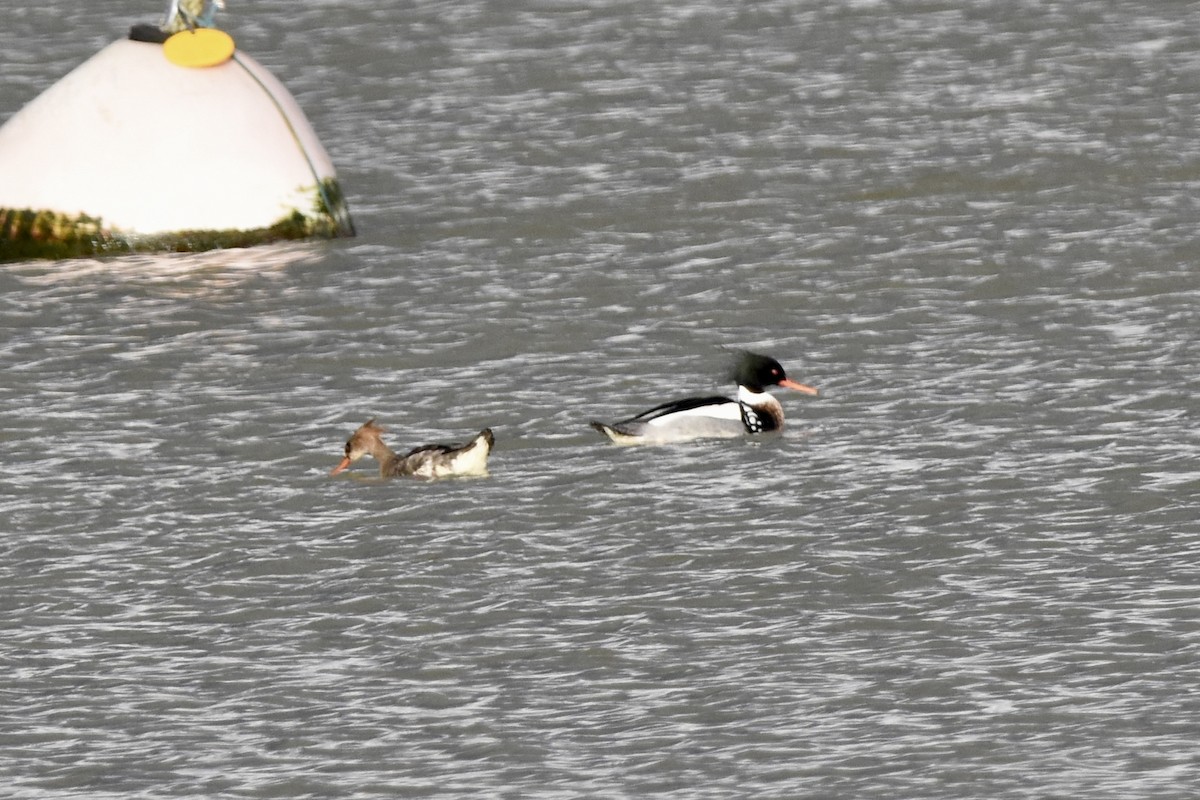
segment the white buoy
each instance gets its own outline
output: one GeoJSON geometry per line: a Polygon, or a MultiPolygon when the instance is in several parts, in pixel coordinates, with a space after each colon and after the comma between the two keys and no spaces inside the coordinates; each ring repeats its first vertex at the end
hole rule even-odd
{"type": "Polygon", "coordinates": [[[235,52],[229,35],[206,27],[178,32],[166,43],[126,40],[114,42],[60,80],[0,127],[0,260],[144,251],[198,250],[287,239],[354,235],[332,162],[296,102],[280,82],[250,56],[235,52]],[[184,63],[215,62],[208,66],[180,66],[184,63]]]}

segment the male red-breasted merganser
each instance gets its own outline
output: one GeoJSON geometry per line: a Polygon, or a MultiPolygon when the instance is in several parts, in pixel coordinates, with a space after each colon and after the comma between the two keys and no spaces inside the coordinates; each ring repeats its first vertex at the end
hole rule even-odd
{"type": "Polygon", "coordinates": [[[670,443],[702,438],[721,438],[776,431],[784,426],[783,406],[766,389],[771,386],[781,386],[811,395],[819,394],[817,389],[788,379],[781,364],[771,357],[743,352],[735,363],[731,376],[738,386],[737,399],[720,396],[690,398],[663,404],[626,420],[610,424],[594,421],[590,425],[620,445],[670,443]]]}
{"type": "Polygon", "coordinates": [[[487,461],[495,440],[491,429],[484,429],[467,444],[459,445],[434,444],[417,447],[403,456],[393,452],[383,441],[381,435],[385,430],[371,419],[355,431],[345,445],[345,456],[339,465],[331,471],[331,475],[339,474],[360,458],[369,455],[379,462],[380,478],[407,476],[429,478],[488,475],[487,461]]]}

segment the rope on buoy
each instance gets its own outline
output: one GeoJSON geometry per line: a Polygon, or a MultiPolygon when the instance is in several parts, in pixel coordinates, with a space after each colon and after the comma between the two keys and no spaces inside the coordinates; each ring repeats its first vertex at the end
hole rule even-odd
{"type": "Polygon", "coordinates": [[[355,235],[354,225],[344,202],[340,201],[335,203],[329,194],[326,181],[321,178],[310,156],[281,103],[259,77],[243,63],[235,52],[230,59],[239,65],[260,87],[276,108],[288,129],[299,150],[303,156],[314,179],[324,207],[337,226],[338,235],[350,237],[355,235]]]}

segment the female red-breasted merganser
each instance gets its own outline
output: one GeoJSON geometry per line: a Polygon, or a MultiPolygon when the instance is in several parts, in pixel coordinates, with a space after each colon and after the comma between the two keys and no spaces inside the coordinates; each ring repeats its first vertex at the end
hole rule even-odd
{"type": "Polygon", "coordinates": [[[461,445],[432,444],[415,448],[404,455],[395,454],[383,441],[380,435],[386,431],[371,419],[354,432],[345,445],[345,456],[339,465],[331,471],[331,475],[339,474],[360,458],[369,455],[379,462],[380,478],[407,476],[429,478],[488,475],[487,461],[495,440],[491,429],[484,429],[469,443],[461,445]]]}
{"type": "Polygon", "coordinates": [[[590,425],[620,445],[670,443],[702,438],[733,437],[779,430],[784,426],[783,406],[766,389],[771,386],[781,386],[811,395],[819,394],[817,389],[788,379],[782,366],[772,357],[743,352],[735,363],[731,377],[739,385],[736,399],[721,396],[690,398],[663,404],[626,420],[610,424],[594,421],[590,425]]]}

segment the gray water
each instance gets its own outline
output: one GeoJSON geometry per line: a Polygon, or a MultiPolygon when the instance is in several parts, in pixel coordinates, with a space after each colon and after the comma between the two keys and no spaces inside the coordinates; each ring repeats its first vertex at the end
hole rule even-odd
{"type": "MultiPolygon", "coordinates": [[[[1200,35],[1194,2],[800,2],[388,3],[255,0],[221,15],[226,28],[293,91],[336,162],[360,234],[357,239],[192,255],[10,265],[0,268],[0,777],[6,797],[1192,798],[1200,781],[1200,480],[1197,388],[1200,35]],[[681,396],[719,392],[728,348],[770,352],[820,397],[782,396],[790,425],[777,439],[638,449],[612,448],[585,425],[681,396]],[[346,479],[328,477],[347,435],[376,415],[396,448],[463,439],[489,424],[498,438],[490,479],[377,483],[367,462],[346,479]]],[[[4,11],[0,120],[161,4],[53,1],[4,11]]],[[[156,170],[204,168],[202,152],[156,170]]]]}

